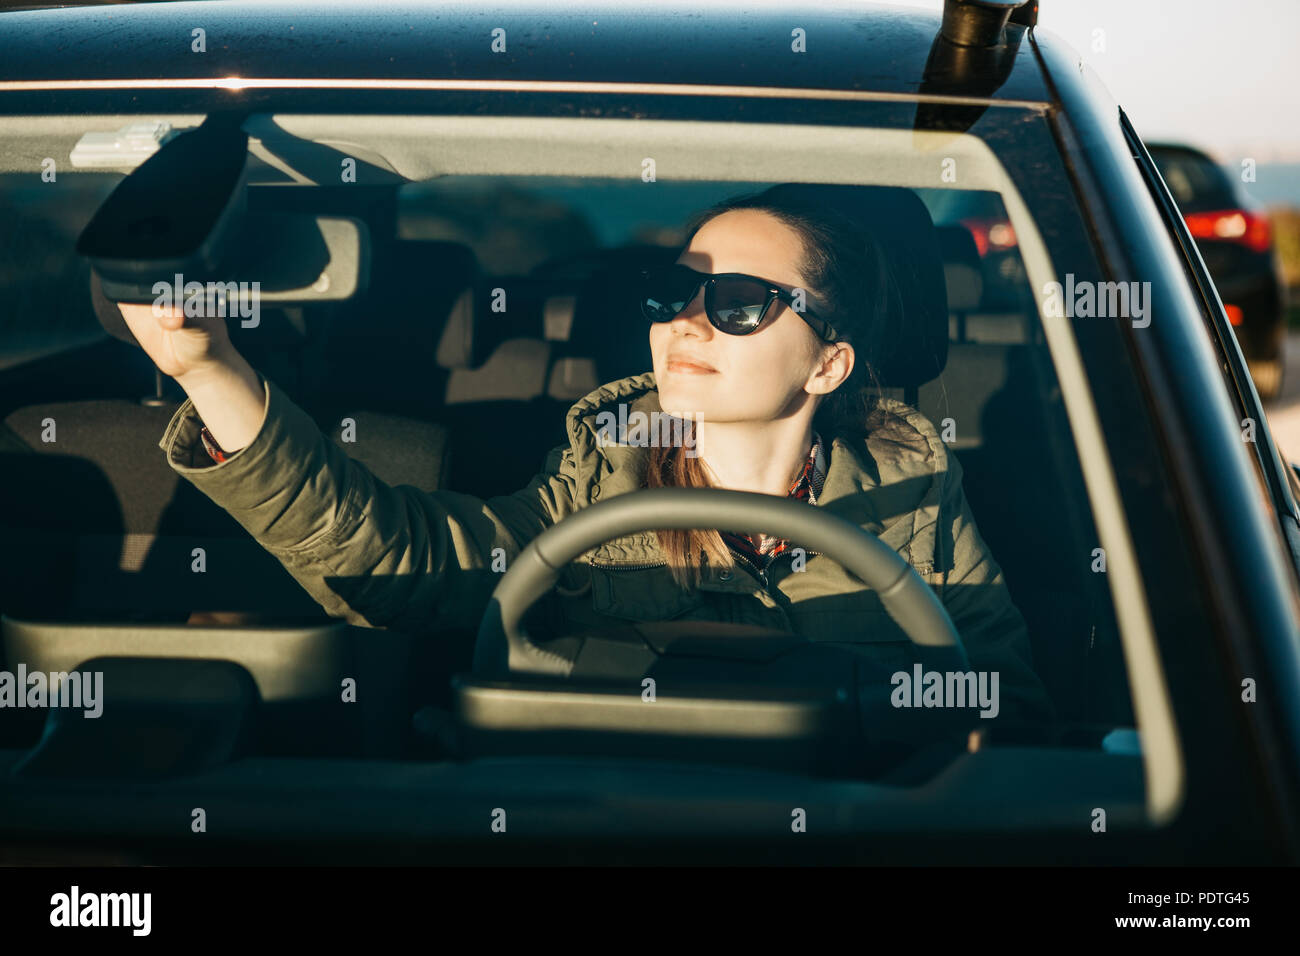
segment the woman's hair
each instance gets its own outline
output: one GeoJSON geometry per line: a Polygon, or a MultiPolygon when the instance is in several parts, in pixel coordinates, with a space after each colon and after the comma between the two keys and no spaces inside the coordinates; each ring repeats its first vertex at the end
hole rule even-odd
{"type": "MultiPolygon", "coordinates": [[[[782,184],[763,191],[729,198],[697,214],[688,226],[685,246],[706,223],[729,210],[748,209],[765,211],[799,232],[805,252],[797,267],[808,292],[823,304],[817,311],[855,351],[854,369],[845,382],[820,400],[814,415],[814,427],[828,443],[834,435],[863,440],[875,425],[880,382],[873,364],[887,314],[895,302],[888,260],[870,231],[812,193],[817,188],[798,184],[782,184]]],[[[661,529],[656,534],[674,578],[685,590],[699,585],[702,562],[729,568],[734,562],[718,530],[661,529]]],[[[685,440],[682,447],[652,446],[645,477],[647,487],[712,487],[701,458],[682,453],[694,441],[685,440]]],[[[694,429],[694,423],[686,421],[683,428],[694,429]]]]}

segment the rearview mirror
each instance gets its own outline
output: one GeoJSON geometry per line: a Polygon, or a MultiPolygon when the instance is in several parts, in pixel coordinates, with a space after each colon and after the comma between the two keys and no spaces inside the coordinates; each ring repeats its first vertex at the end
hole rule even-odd
{"type": "Polygon", "coordinates": [[[263,303],[305,303],[346,300],[367,289],[369,276],[369,229],[363,221],[349,217],[270,212],[245,215],[235,235],[234,248],[217,267],[204,272],[168,271],[162,259],[143,269],[138,261],[130,262],[125,270],[115,268],[114,260],[92,260],[92,266],[100,278],[105,297],[116,302],[155,302],[163,306],[178,305],[197,293],[209,298],[256,295],[263,303]]]}

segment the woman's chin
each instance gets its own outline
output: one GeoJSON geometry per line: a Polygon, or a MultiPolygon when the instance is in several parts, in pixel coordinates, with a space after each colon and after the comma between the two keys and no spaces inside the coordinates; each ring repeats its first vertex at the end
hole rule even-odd
{"type": "Polygon", "coordinates": [[[693,421],[700,420],[704,418],[699,409],[681,405],[671,405],[667,407],[661,406],[663,413],[672,417],[693,421]]]}
{"type": "Polygon", "coordinates": [[[660,387],[659,394],[660,407],[663,412],[671,416],[691,420],[704,417],[704,407],[699,400],[687,394],[682,393],[687,390],[676,388],[666,390],[660,387]]]}

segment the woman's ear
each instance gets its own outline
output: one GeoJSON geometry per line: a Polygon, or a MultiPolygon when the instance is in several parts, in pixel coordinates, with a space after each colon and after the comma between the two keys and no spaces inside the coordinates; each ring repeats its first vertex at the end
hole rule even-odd
{"type": "Polygon", "coordinates": [[[839,387],[849,378],[855,363],[855,353],[851,344],[842,341],[829,344],[805,386],[806,390],[812,394],[829,394],[839,387]]]}

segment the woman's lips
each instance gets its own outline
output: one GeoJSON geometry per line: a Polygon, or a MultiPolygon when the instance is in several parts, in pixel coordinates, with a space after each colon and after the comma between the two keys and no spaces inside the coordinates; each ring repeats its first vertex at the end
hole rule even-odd
{"type": "Polygon", "coordinates": [[[709,366],[684,359],[676,358],[670,358],[667,362],[667,371],[688,374],[709,374],[716,373],[717,370],[709,366]]]}

